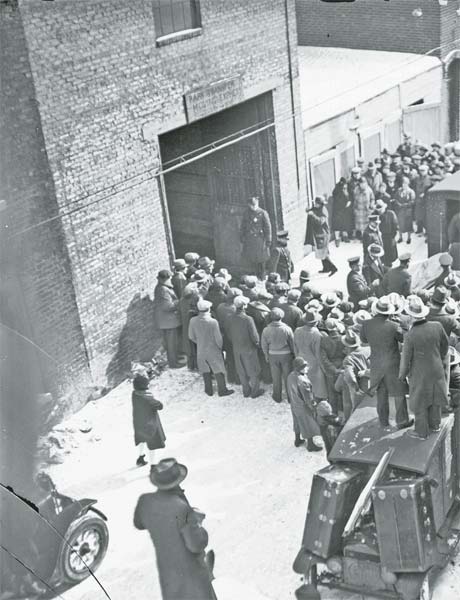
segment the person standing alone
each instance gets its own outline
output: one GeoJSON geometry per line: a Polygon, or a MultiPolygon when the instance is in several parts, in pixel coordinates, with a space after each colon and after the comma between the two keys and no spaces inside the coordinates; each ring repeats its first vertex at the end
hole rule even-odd
{"type": "Polygon", "coordinates": [[[269,216],[267,212],[259,207],[259,198],[253,195],[248,202],[248,207],[243,216],[240,232],[240,239],[243,246],[242,256],[248,267],[251,273],[255,273],[260,280],[264,280],[266,263],[269,259],[272,240],[272,229],[269,216]]]}

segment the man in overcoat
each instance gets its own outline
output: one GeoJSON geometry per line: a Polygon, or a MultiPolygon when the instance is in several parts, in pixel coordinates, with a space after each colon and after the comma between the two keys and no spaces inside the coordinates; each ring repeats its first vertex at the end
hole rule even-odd
{"type": "Polygon", "coordinates": [[[162,600],[217,600],[212,584],[213,575],[208,566],[205,550],[208,544],[208,534],[202,525],[203,514],[191,507],[180,485],[187,475],[187,468],[172,458],[162,460],[151,468],[150,479],[157,491],[153,493],[141,494],[134,512],[134,526],[140,530],[148,530],[155,549],[162,596],[162,600]]]}
{"type": "Polygon", "coordinates": [[[282,402],[282,388],[283,380],[286,389],[288,375],[292,369],[292,363],[294,351],[293,334],[292,329],[281,321],[285,313],[279,308],[275,308],[271,310],[269,324],[264,328],[261,338],[261,346],[266,359],[269,364],[273,382],[273,389],[272,396],[275,402],[282,402]]]}
{"type": "Polygon", "coordinates": [[[324,198],[317,196],[314,201],[314,205],[312,209],[307,211],[308,215],[307,220],[307,227],[305,240],[305,244],[315,247],[315,256],[322,261],[322,273],[329,273],[329,276],[333,276],[337,272],[337,268],[330,259],[329,254],[329,247],[330,235],[328,210],[325,206],[326,202],[324,198]]]}
{"type": "Polygon", "coordinates": [[[363,254],[364,258],[367,254],[368,247],[372,244],[376,244],[383,247],[382,235],[379,228],[380,224],[380,216],[377,214],[373,214],[369,216],[369,221],[367,226],[362,235],[363,254]]]}
{"type": "Polygon", "coordinates": [[[328,391],[327,389],[326,374],[322,365],[321,356],[321,340],[324,334],[319,331],[318,327],[321,317],[318,312],[306,309],[301,325],[294,331],[294,343],[295,355],[304,359],[309,364],[309,376],[313,394],[315,399],[319,401],[327,398],[328,391]]]}
{"type": "Polygon", "coordinates": [[[148,464],[145,458],[145,447],[147,446],[149,453],[149,461],[152,466],[154,463],[154,450],[165,447],[165,441],[166,437],[157,411],[163,410],[163,404],[155,398],[149,389],[150,380],[146,372],[138,372],[134,374],[133,383],[132,402],[134,437],[134,441],[139,450],[139,455],[135,465],[142,466],[148,464]]]}
{"type": "Polygon", "coordinates": [[[408,270],[411,257],[411,253],[404,253],[399,258],[400,263],[399,265],[388,270],[385,275],[382,282],[382,290],[384,294],[395,292],[405,297],[411,294],[412,278],[408,270]]]}
{"type": "Polygon", "coordinates": [[[401,359],[399,377],[402,382],[408,377],[409,381],[409,397],[410,407],[415,417],[414,432],[409,432],[416,437],[425,438],[433,431],[438,431],[440,427],[442,407],[448,406],[448,393],[447,378],[449,351],[449,343],[448,338],[441,324],[436,322],[430,322],[426,320],[429,310],[418,297],[412,297],[405,311],[414,319],[411,330],[405,335],[401,359]]]}
{"type": "Polygon", "coordinates": [[[397,244],[397,240],[399,237],[399,225],[397,217],[393,210],[389,209],[383,200],[377,200],[375,209],[380,218],[380,230],[382,237],[382,241],[384,252],[384,266],[391,267],[393,263],[398,257],[397,244]]]}
{"type": "Polygon", "coordinates": [[[399,343],[404,338],[396,322],[389,319],[390,315],[394,313],[394,306],[385,295],[375,303],[373,309],[375,316],[363,323],[360,335],[362,343],[369,344],[371,350],[370,361],[370,387],[377,391],[377,410],[381,427],[389,427],[389,402],[390,398],[394,399],[396,415],[396,425],[400,429],[410,426],[405,396],[406,390],[404,385],[399,379],[400,358],[399,343]]]}
{"type": "Polygon", "coordinates": [[[237,296],[234,300],[234,304],[236,311],[234,315],[230,318],[229,327],[236,369],[243,387],[243,393],[244,397],[249,397],[256,398],[264,394],[264,390],[260,388],[260,378],[261,368],[258,357],[258,350],[260,346],[260,338],[253,319],[246,312],[246,308],[249,303],[249,299],[243,296],[237,296]]]}
{"type": "Polygon", "coordinates": [[[314,436],[321,434],[320,430],[315,418],[312,389],[307,375],[308,363],[301,357],[296,357],[293,362],[293,369],[287,379],[287,392],[293,419],[293,427],[295,435],[294,446],[299,447],[307,440],[307,451],[319,451],[323,448],[314,444],[314,436]]]}
{"type": "Polygon", "coordinates": [[[379,245],[374,243],[369,245],[367,250],[367,254],[364,259],[363,270],[363,275],[369,287],[373,289],[374,294],[377,296],[381,295],[381,285],[387,268],[383,264],[381,258],[384,253],[383,248],[379,245]]]}
{"type": "Polygon", "coordinates": [[[453,260],[452,256],[448,253],[442,253],[439,257],[439,263],[442,270],[435,280],[433,284],[435,288],[439,286],[445,286],[445,280],[452,272],[452,268],[453,260]]]}
{"type": "Polygon", "coordinates": [[[174,291],[171,281],[172,274],[167,270],[160,270],[157,276],[157,284],[154,290],[154,316],[156,325],[162,333],[164,346],[167,354],[168,363],[170,368],[178,368],[184,365],[179,363],[178,356],[178,330],[181,324],[178,309],[178,299],[174,291]]]}
{"type": "Polygon", "coordinates": [[[459,321],[445,310],[446,305],[450,295],[448,290],[443,286],[438,286],[434,291],[431,297],[429,310],[429,314],[427,316],[427,321],[434,321],[440,323],[443,327],[445,332],[448,337],[452,334],[456,336],[460,336],[460,325],[459,321]]]}
{"type": "Polygon", "coordinates": [[[226,396],[234,393],[234,390],[228,389],[226,385],[225,376],[225,368],[222,349],[223,345],[223,339],[220,331],[218,322],[211,315],[210,311],[212,304],[208,301],[201,299],[197,302],[198,315],[190,318],[189,329],[189,337],[197,346],[197,359],[198,369],[203,377],[205,388],[205,393],[211,397],[213,394],[213,388],[212,375],[216,379],[219,396],[226,396]]]}
{"type": "Polygon", "coordinates": [[[289,283],[294,269],[294,264],[292,260],[290,251],[287,246],[289,238],[289,232],[286,230],[282,230],[277,233],[277,242],[271,253],[270,267],[270,271],[278,273],[280,276],[281,281],[289,283]]]}
{"type": "Polygon", "coordinates": [[[350,302],[352,302],[356,308],[359,302],[368,298],[371,294],[371,289],[368,285],[361,271],[361,264],[359,256],[355,256],[348,259],[348,262],[350,266],[350,271],[347,277],[347,290],[350,302]]]}
{"type": "Polygon", "coordinates": [[[361,346],[358,334],[350,328],[342,338],[342,342],[345,348],[346,356],[343,361],[342,365],[343,371],[343,389],[342,393],[343,403],[343,410],[345,421],[349,419],[350,416],[362,398],[369,390],[370,364],[370,348],[361,346]]]}
{"type": "Polygon", "coordinates": [[[290,289],[287,294],[287,303],[283,305],[282,309],[284,313],[283,322],[289,326],[294,332],[299,325],[300,325],[303,315],[302,311],[297,304],[300,298],[301,294],[300,290],[294,289],[290,289]]]}
{"type": "Polygon", "coordinates": [[[433,184],[431,179],[428,174],[429,168],[427,164],[421,164],[418,169],[419,173],[413,182],[413,186],[415,193],[415,217],[417,228],[416,233],[422,235],[426,226],[426,194],[433,184]]]}
{"type": "Polygon", "coordinates": [[[187,284],[187,278],[185,274],[187,267],[187,262],[183,259],[176,259],[173,263],[174,269],[174,273],[171,279],[172,285],[178,299],[181,299],[183,291],[187,284]]]}
{"type": "Polygon", "coordinates": [[[416,199],[415,193],[411,187],[409,178],[404,176],[402,179],[402,184],[396,193],[394,206],[396,214],[398,218],[400,235],[401,235],[400,241],[402,241],[402,233],[407,233],[407,244],[411,244],[411,235],[413,231],[413,211],[416,199]]]}
{"type": "Polygon", "coordinates": [[[337,414],[341,407],[341,395],[337,390],[335,386],[337,379],[342,372],[342,364],[345,357],[345,351],[336,321],[333,319],[326,319],[325,324],[327,334],[320,339],[320,348],[321,366],[326,376],[327,394],[328,399],[334,413],[337,414]]]}
{"type": "Polygon", "coordinates": [[[234,303],[235,298],[242,295],[241,289],[233,287],[227,291],[225,301],[219,304],[216,310],[216,316],[223,339],[223,349],[225,353],[225,364],[229,383],[241,384],[238,376],[235,365],[233,347],[231,337],[231,333],[230,322],[236,310],[234,303]]]}
{"type": "Polygon", "coordinates": [[[266,263],[270,257],[270,249],[272,241],[272,229],[268,212],[259,207],[259,198],[253,195],[248,202],[248,208],[243,216],[240,232],[240,239],[243,246],[242,256],[248,267],[251,273],[256,273],[259,279],[263,280],[265,276],[265,267],[266,263]]]}

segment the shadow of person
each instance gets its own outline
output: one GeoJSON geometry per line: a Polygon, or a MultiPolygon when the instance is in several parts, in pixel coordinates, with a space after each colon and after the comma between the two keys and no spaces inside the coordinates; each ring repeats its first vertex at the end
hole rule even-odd
{"type": "Polygon", "coordinates": [[[161,345],[161,336],[154,323],[153,308],[153,301],[149,296],[138,293],[132,298],[126,312],[126,321],[120,333],[116,352],[107,367],[106,372],[107,382],[110,388],[119,384],[130,374],[132,361],[141,362],[149,362],[161,345]]]}

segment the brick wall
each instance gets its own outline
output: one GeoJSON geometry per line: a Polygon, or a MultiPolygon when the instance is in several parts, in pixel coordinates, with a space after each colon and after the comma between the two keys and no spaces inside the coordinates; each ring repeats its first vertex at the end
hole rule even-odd
{"type": "MultiPolygon", "coordinates": [[[[53,181],[49,168],[24,33],[16,1],[0,5],[0,74],[1,86],[0,109],[0,198],[3,202],[3,209],[0,214],[1,226],[2,322],[27,337],[43,350],[35,353],[36,367],[41,372],[39,391],[52,391],[69,398],[77,405],[85,400],[90,379],[85,348],[72,281],[71,268],[60,220],[52,218],[58,213],[53,181]],[[40,220],[52,220],[41,228],[28,231],[21,235],[16,235],[40,220]]],[[[21,342],[28,354],[34,348],[31,344],[21,342]]],[[[29,365],[29,371],[34,370],[34,365],[29,365]]]]}
{"type": "MultiPolygon", "coordinates": [[[[157,344],[151,322],[151,294],[157,270],[168,265],[169,258],[163,211],[157,183],[151,174],[159,165],[157,134],[186,123],[182,95],[190,90],[227,77],[241,75],[246,97],[266,92],[269,79],[278,81],[273,103],[275,115],[282,120],[291,109],[287,56],[284,0],[201,0],[202,35],[158,48],[156,44],[151,0],[94,0],[47,2],[40,0],[20,0],[20,4],[49,163],[55,187],[57,204],[62,215],[74,211],[62,219],[71,265],[80,319],[93,374],[97,377],[116,371],[116,364],[128,365],[129,359],[150,357],[157,344]],[[147,124],[150,134],[147,142],[142,135],[147,124]]],[[[294,217],[295,209],[303,211],[306,200],[302,136],[298,134],[300,189],[291,173],[294,154],[292,122],[279,125],[280,139],[277,146],[282,201],[288,202],[289,220],[299,241],[305,225],[294,217]]],[[[290,20],[294,77],[298,73],[295,58],[296,29],[294,0],[287,0],[290,20]]]]}
{"type": "Polygon", "coordinates": [[[391,0],[387,2],[383,0],[356,0],[352,3],[327,3],[320,0],[296,0],[299,44],[306,45],[353,48],[422,53],[441,45],[441,13],[448,11],[451,20],[457,6],[455,2],[450,2],[451,6],[442,9],[436,0],[391,0]],[[423,16],[419,18],[413,17],[411,13],[417,6],[423,9],[423,16]]]}

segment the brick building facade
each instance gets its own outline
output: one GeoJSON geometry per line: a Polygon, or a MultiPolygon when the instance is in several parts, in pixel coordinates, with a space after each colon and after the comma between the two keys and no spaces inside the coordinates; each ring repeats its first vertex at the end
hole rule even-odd
{"type": "MultiPolygon", "coordinates": [[[[33,335],[41,346],[47,339],[51,353],[84,373],[86,363],[99,384],[106,376],[113,382],[130,360],[150,358],[159,342],[152,325],[152,293],[158,270],[170,264],[185,228],[180,203],[186,197],[194,209],[188,217],[198,230],[204,219],[212,237],[213,220],[208,213],[215,193],[219,194],[220,223],[238,222],[245,191],[270,195],[272,225],[290,228],[293,245],[300,248],[305,226],[305,163],[300,121],[289,116],[299,105],[295,0],[202,0],[197,4],[200,19],[185,31],[170,35],[166,23],[159,24],[158,2],[151,0],[98,0],[47,2],[39,0],[6,0],[0,4],[0,35],[5,44],[2,55],[3,98],[8,102],[2,105],[2,137],[13,151],[2,158],[2,171],[8,175],[5,200],[16,247],[27,248],[28,260],[23,262],[22,286],[29,301],[24,313],[38,312],[41,326],[33,335]],[[214,158],[198,160],[165,176],[163,189],[155,172],[184,152],[195,152],[203,145],[232,134],[241,124],[253,130],[272,122],[269,129],[210,155],[214,158]],[[231,187],[243,172],[247,186],[231,187]],[[51,216],[57,219],[20,233],[51,216]],[[28,293],[29,282],[42,296],[28,293]],[[191,182],[200,186],[198,195],[191,182]],[[226,209],[226,198],[234,208],[226,209]]],[[[231,241],[233,233],[228,228],[218,232],[231,241]]],[[[218,239],[209,237],[217,252],[218,239]]]]}
{"type": "Polygon", "coordinates": [[[296,0],[299,45],[338,47],[424,54],[430,51],[432,56],[437,56],[443,60],[445,65],[445,77],[443,95],[443,121],[444,139],[458,139],[460,135],[459,110],[459,89],[460,25],[460,16],[456,13],[460,8],[460,3],[456,0],[448,0],[447,6],[441,6],[437,0],[356,0],[352,3],[330,3],[319,0],[296,0]],[[417,7],[422,9],[422,16],[416,18],[411,14],[417,7]]]}

